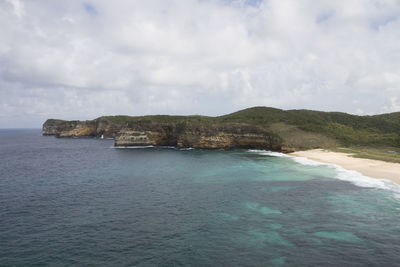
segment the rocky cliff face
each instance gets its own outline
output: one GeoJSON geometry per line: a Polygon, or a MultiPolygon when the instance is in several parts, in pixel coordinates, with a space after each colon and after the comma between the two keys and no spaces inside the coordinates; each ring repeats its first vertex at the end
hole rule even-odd
{"type": "Polygon", "coordinates": [[[43,135],[54,135],[58,137],[97,137],[114,138],[115,142],[115,146],[174,146],[182,148],[192,147],[195,148],[218,149],[222,148],[227,149],[243,148],[244,149],[267,149],[277,151],[283,151],[290,150],[281,145],[281,139],[259,127],[245,124],[211,124],[191,123],[182,121],[178,123],[150,122],[120,125],[103,119],[88,121],[75,121],[47,120],[43,126],[43,135]]]}
{"type": "Polygon", "coordinates": [[[42,132],[43,135],[54,135],[58,137],[93,137],[97,136],[96,131],[96,121],[69,121],[55,120],[51,119],[46,121],[43,125],[42,132]]]}
{"type": "Polygon", "coordinates": [[[42,135],[53,135],[57,137],[97,137],[114,138],[116,134],[120,131],[121,127],[120,125],[115,125],[105,120],[74,121],[67,121],[61,120],[49,119],[43,124],[42,131],[42,135]]]}
{"type": "Polygon", "coordinates": [[[208,148],[212,149],[225,148],[231,149],[238,148],[243,148],[281,150],[281,146],[280,139],[271,135],[271,134],[258,127],[240,124],[210,125],[198,125],[188,124],[178,136],[177,145],[179,147],[208,148]]]}

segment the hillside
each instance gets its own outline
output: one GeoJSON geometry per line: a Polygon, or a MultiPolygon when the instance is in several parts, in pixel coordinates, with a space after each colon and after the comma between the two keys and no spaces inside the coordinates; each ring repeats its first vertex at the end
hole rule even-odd
{"type": "Polygon", "coordinates": [[[281,124],[281,127],[287,127],[292,126],[292,129],[300,132],[320,134],[324,136],[335,140],[339,145],[346,146],[385,146],[400,147],[400,112],[370,116],[360,116],[337,112],[326,112],[307,110],[283,110],[264,107],[254,107],[216,118],[221,122],[239,122],[259,125],[279,132],[279,128],[275,129],[276,124],[281,124]]]}

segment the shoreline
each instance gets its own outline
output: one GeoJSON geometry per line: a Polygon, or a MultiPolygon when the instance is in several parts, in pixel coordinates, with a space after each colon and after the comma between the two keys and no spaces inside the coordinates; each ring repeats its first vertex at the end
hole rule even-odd
{"type": "Polygon", "coordinates": [[[348,154],[339,152],[334,152],[326,150],[320,149],[312,149],[314,150],[300,151],[295,152],[288,154],[296,157],[301,157],[323,163],[339,165],[345,169],[350,170],[356,171],[364,175],[372,178],[379,179],[388,180],[397,185],[400,186],[400,163],[394,163],[377,160],[352,157],[352,154],[348,154]]]}

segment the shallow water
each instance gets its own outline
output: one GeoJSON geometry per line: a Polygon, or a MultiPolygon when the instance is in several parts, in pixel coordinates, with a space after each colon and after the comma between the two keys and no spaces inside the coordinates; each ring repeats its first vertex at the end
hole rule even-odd
{"type": "Polygon", "coordinates": [[[59,139],[41,136],[39,130],[0,130],[0,265],[37,265],[66,266],[71,265],[144,266],[159,265],[164,266],[209,265],[246,266],[353,265],[397,266],[400,261],[400,202],[397,191],[369,180],[333,167],[297,162],[291,158],[262,152],[233,151],[181,150],[167,148],[114,149],[112,140],[86,139],[59,139]]]}

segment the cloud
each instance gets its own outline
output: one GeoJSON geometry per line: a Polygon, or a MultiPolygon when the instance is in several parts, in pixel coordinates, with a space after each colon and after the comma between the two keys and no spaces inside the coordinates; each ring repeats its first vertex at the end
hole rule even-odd
{"type": "Polygon", "coordinates": [[[15,14],[18,18],[22,18],[23,17],[25,13],[24,6],[21,2],[20,0],[7,0],[7,2],[11,4],[13,8],[15,14]]]}
{"type": "Polygon", "coordinates": [[[90,2],[77,0],[58,2],[47,0],[36,1],[8,0],[0,4],[0,127],[38,126],[48,117],[71,119],[88,119],[107,114],[124,114],[135,115],[161,113],[172,114],[194,114],[217,115],[256,105],[263,105],[281,108],[303,108],[369,114],[398,110],[400,95],[400,2],[392,0],[341,1],[283,0],[186,0],[112,1],[102,0],[90,2]]]}

